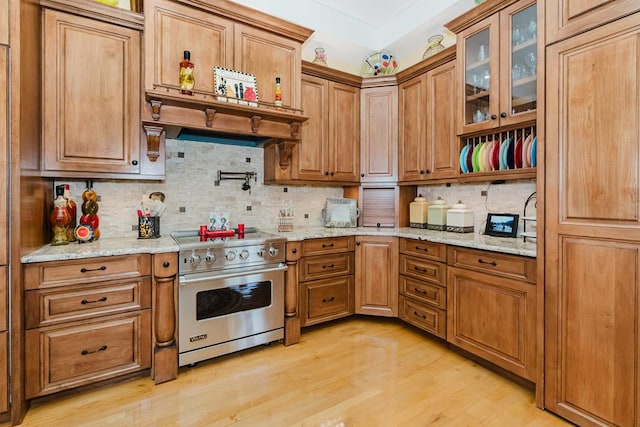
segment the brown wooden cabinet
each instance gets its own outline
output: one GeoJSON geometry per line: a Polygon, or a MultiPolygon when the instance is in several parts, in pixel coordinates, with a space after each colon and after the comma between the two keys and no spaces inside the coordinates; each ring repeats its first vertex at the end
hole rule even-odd
{"type": "Polygon", "coordinates": [[[364,183],[381,182],[397,182],[398,134],[398,90],[395,78],[369,78],[363,80],[363,88],[361,92],[361,112],[360,127],[361,131],[360,160],[360,182],[364,183]]]}
{"type": "Polygon", "coordinates": [[[9,235],[8,222],[9,210],[8,206],[10,163],[6,157],[10,147],[9,124],[9,81],[8,68],[9,62],[8,47],[1,44],[8,43],[8,6],[6,1],[0,8],[0,52],[0,414],[9,410],[9,331],[9,284],[7,275],[9,260],[8,256],[9,246],[9,235]]]}
{"type": "Polygon", "coordinates": [[[550,44],[560,40],[600,26],[631,13],[640,10],[640,4],[635,0],[615,0],[611,1],[593,0],[552,0],[545,1],[546,43],[550,44]]]}
{"type": "Polygon", "coordinates": [[[399,244],[399,298],[400,302],[399,313],[400,319],[446,340],[446,284],[447,277],[446,268],[446,246],[440,243],[424,242],[420,240],[401,238],[399,244]]]}
{"type": "Polygon", "coordinates": [[[355,312],[359,314],[366,314],[378,316],[398,317],[398,238],[383,236],[356,236],[356,261],[355,284],[355,312]]]}
{"type": "Polygon", "coordinates": [[[149,368],[151,363],[151,256],[146,254],[28,264],[24,266],[26,327],[25,336],[25,397],[29,399],[149,368]]]}
{"type": "MultiPolygon", "coordinates": [[[[141,88],[141,17],[128,15],[129,21],[121,20],[113,24],[107,15],[104,20],[67,13],[59,10],[45,8],[43,12],[43,93],[42,172],[45,176],[66,177],[114,177],[137,178],[149,172],[141,158],[146,152],[141,153],[140,100],[141,88]]],[[[164,159],[155,163],[160,169],[151,171],[151,175],[164,176],[164,159]]]]}
{"type": "Polygon", "coordinates": [[[347,316],[354,313],[354,237],[337,237],[335,238],[307,239],[302,244],[301,257],[297,263],[299,296],[298,307],[301,327],[307,326],[347,316]]]}
{"type": "Polygon", "coordinates": [[[447,258],[447,340],[451,343],[519,376],[532,382],[536,382],[536,306],[535,259],[464,248],[449,246],[447,258]]]}
{"type": "MultiPolygon", "coordinates": [[[[640,234],[638,208],[640,193],[638,165],[640,161],[640,12],[630,15],[546,47],[546,132],[544,140],[545,164],[544,292],[545,310],[545,373],[544,404],[546,408],[579,425],[640,425],[640,369],[638,319],[640,304],[638,285],[640,274],[640,234]]],[[[547,24],[552,27],[559,18],[553,9],[547,11],[547,24]]],[[[637,4],[632,2],[598,2],[601,7],[637,4]]],[[[590,19],[599,16],[597,7],[590,19]]],[[[595,3],[582,1],[581,6],[595,3]]]]}
{"type": "Polygon", "coordinates": [[[420,183],[425,181],[446,180],[456,177],[458,172],[458,147],[456,135],[456,95],[455,86],[457,78],[455,56],[455,48],[452,47],[438,56],[420,63],[415,70],[407,70],[408,75],[419,74],[399,84],[399,152],[398,156],[399,164],[398,181],[420,183]]]}
{"type": "Polygon", "coordinates": [[[458,134],[466,134],[535,121],[537,104],[537,10],[535,0],[506,0],[482,5],[447,24],[447,28],[457,33],[457,63],[458,83],[457,106],[458,134]]]}

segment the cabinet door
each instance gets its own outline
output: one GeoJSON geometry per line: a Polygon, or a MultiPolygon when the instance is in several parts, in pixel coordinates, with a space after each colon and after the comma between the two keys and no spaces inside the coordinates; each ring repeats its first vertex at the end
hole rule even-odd
{"type": "Polygon", "coordinates": [[[500,17],[500,32],[501,36],[500,57],[500,98],[499,121],[501,126],[520,123],[526,121],[536,120],[537,96],[537,6],[534,0],[522,1],[522,0],[502,10],[500,17]]]}
{"type": "Polygon", "coordinates": [[[9,403],[8,399],[9,391],[9,383],[8,360],[9,351],[8,332],[0,332],[0,413],[8,411],[8,407],[9,403]]]}
{"type": "Polygon", "coordinates": [[[301,44],[259,29],[235,23],[234,50],[234,70],[256,75],[259,101],[271,102],[275,101],[275,78],[280,76],[283,107],[301,108],[301,44]]]}
{"type": "MultiPolygon", "coordinates": [[[[399,127],[398,158],[399,162],[398,181],[413,181],[423,179],[426,172],[426,141],[427,133],[426,129],[427,105],[427,81],[426,75],[421,75],[399,85],[398,95],[399,99],[399,127]]],[[[447,103],[450,105],[454,97],[447,103]]]]}
{"type": "Polygon", "coordinates": [[[395,182],[397,177],[398,125],[398,93],[397,86],[361,89],[361,167],[360,182],[395,182]]]}
{"type": "Polygon", "coordinates": [[[335,181],[354,182],[359,182],[360,136],[360,89],[340,83],[330,82],[329,89],[329,168],[330,179],[335,181]]]}
{"type": "Polygon", "coordinates": [[[44,13],[43,102],[43,134],[44,170],[92,173],[97,172],[139,174],[140,120],[140,32],[107,23],[46,9],[44,13]]]}
{"type": "Polygon", "coordinates": [[[188,50],[191,54],[191,59],[194,64],[195,89],[214,93],[212,72],[215,66],[232,68],[233,60],[233,23],[204,11],[167,0],[145,0],[145,90],[154,90],[155,85],[178,86],[179,63],[183,60],[183,51],[188,50]]]}
{"type": "Polygon", "coordinates": [[[300,302],[300,310],[301,326],[307,326],[347,316],[354,313],[354,306],[353,275],[346,275],[346,276],[307,282],[301,285],[301,296],[304,300],[300,302]]]}
{"type": "Polygon", "coordinates": [[[546,28],[546,43],[549,44],[599,26],[631,13],[640,9],[640,3],[636,0],[612,0],[608,1],[598,0],[549,0],[545,2],[546,28]]]}
{"type": "Polygon", "coordinates": [[[483,358],[513,373],[531,381],[535,381],[535,361],[536,354],[535,341],[536,289],[535,285],[470,271],[449,266],[447,286],[447,340],[459,347],[483,358]]]}
{"type": "Polygon", "coordinates": [[[4,265],[8,264],[7,254],[9,241],[8,237],[7,214],[8,216],[7,195],[9,170],[7,160],[7,149],[9,142],[8,103],[9,93],[8,70],[8,48],[4,46],[0,46],[0,265],[4,265]]]}
{"type": "Polygon", "coordinates": [[[500,81],[499,70],[500,63],[499,48],[499,15],[495,14],[475,24],[458,34],[457,41],[458,81],[460,82],[458,99],[458,112],[459,134],[465,134],[490,129],[497,125],[497,121],[499,106],[499,85],[500,81]]]}
{"type": "Polygon", "coordinates": [[[638,278],[640,274],[640,215],[638,211],[640,191],[640,13],[627,17],[547,47],[546,79],[545,198],[545,407],[577,424],[639,425],[640,356],[638,352],[639,310],[638,278]]]}
{"type": "Polygon", "coordinates": [[[391,317],[397,317],[398,313],[398,240],[394,237],[362,236],[356,236],[356,270],[355,313],[391,317]]]}
{"type": "Polygon", "coordinates": [[[7,279],[7,266],[0,266],[0,331],[8,331],[8,317],[9,313],[8,306],[8,287],[9,285],[7,279]]]}
{"type": "Polygon", "coordinates": [[[302,124],[302,143],[296,145],[294,149],[292,174],[294,179],[303,180],[325,181],[329,178],[323,173],[328,172],[328,135],[329,129],[328,106],[328,90],[329,84],[327,80],[312,76],[302,75],[302,92],[303,96],[302,103],[304,113],[309,119],[302,124]]]}
{"type": "Polygon", "coordinates": [[[428,90],[427,95],[427,125],[426,152],[427,166],[424,176],[428,179],[438,179],[455,177],[459,171],[456,131],[456,112],[455,101],[456,93],[455,89],[456,73],[455,60],[444,64],[428,72],[426,78],[428,90]]]}

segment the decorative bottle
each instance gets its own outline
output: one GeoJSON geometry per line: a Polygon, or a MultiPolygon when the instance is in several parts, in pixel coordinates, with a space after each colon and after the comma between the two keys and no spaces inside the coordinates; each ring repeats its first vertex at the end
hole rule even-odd
{"type": "Polygon", "coordinates": [[[65,184],[63,196],[67,202],[67,209],[69,213],[71,220],[67,231],[68,239],[71,243],[76,240],[74,233],[77,222],[77,204],[72,198],[70,194],[70,188],[69,184],[65,184]]]}
{"type": "Polygon", "coordinates": [[[49,222],[53,232],[53,236],[50,244],[54,246],[59,245],[65,245],[69,243],[68,234],[67,234],[70,222],[71,222],[71,217],[67,208],[67,200],[63,197],[64,191],[64,186],[56,186],[56,197],[53,203],[53,209],[49,216],[49,222]]]}
{"type": "Polygon", "coordinates": [[[275,82],[275,99],[274,103],[277,108],[278,106],[278,109],[281,109],[282,105],[282,97],[280,81],[280,77],[276,77],[275,82]]]}
{"type": "Polygon", "coordinates": [[[195,83],[194,74],[194,64],[190,60],[190,51],[184,51],[183,55],[183,59],[180,63],[179,85],[182,93],[183,94],[193,95],[192,89],[193,89],[195,83]]]}
{"type": "Polygon", "coordinates": [[[87,181],[87,187],[82,194],[83,203],[82,206],[82,210],[83,214],[80,219],[80,224],[90,226],[93,231],[93,240],[97,240],[100,236],[99,225],[99,218],[97,214],[99,207],[97,200],[97,193],[93,190],[91,181],[87,181]]]}

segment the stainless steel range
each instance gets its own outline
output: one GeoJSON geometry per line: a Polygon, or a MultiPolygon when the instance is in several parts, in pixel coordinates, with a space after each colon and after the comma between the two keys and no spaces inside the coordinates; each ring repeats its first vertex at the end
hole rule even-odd
{"type": "Polygon", "coordinates": [[[211,238],[200,235],[198,231],[188,232],[175,232],[171,235],[179,245],[179,302],[178,307],[179,365],[183,366],[243,349],[282,339],[284,335],[284,317],[285,239],[276,235],[258,232],[232,236],[211,238]]]}

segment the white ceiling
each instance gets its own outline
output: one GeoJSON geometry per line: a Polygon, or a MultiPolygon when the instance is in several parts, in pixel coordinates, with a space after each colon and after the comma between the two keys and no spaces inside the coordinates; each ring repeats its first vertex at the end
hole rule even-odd
{"type": "Polygon", "coordinates": [[[388,49],[393,53],[400,65],[400,69],[406,68],[420,61],[427,44],[427,40],[431,35],[440,34],[445,36],[443,44],[449,46],[455,43],[455,36],[443,28],[443,24],[465,12],[476,5],[475,0],[232,0],[235,2],[276,16],[316,31],[303,46],[303,60],[312,61],[315,56],[314,50],[317,46],[325,48],[328,66],[355,74],[360,74],[360,68],[365,57],[372,52],[388,49]]]}

